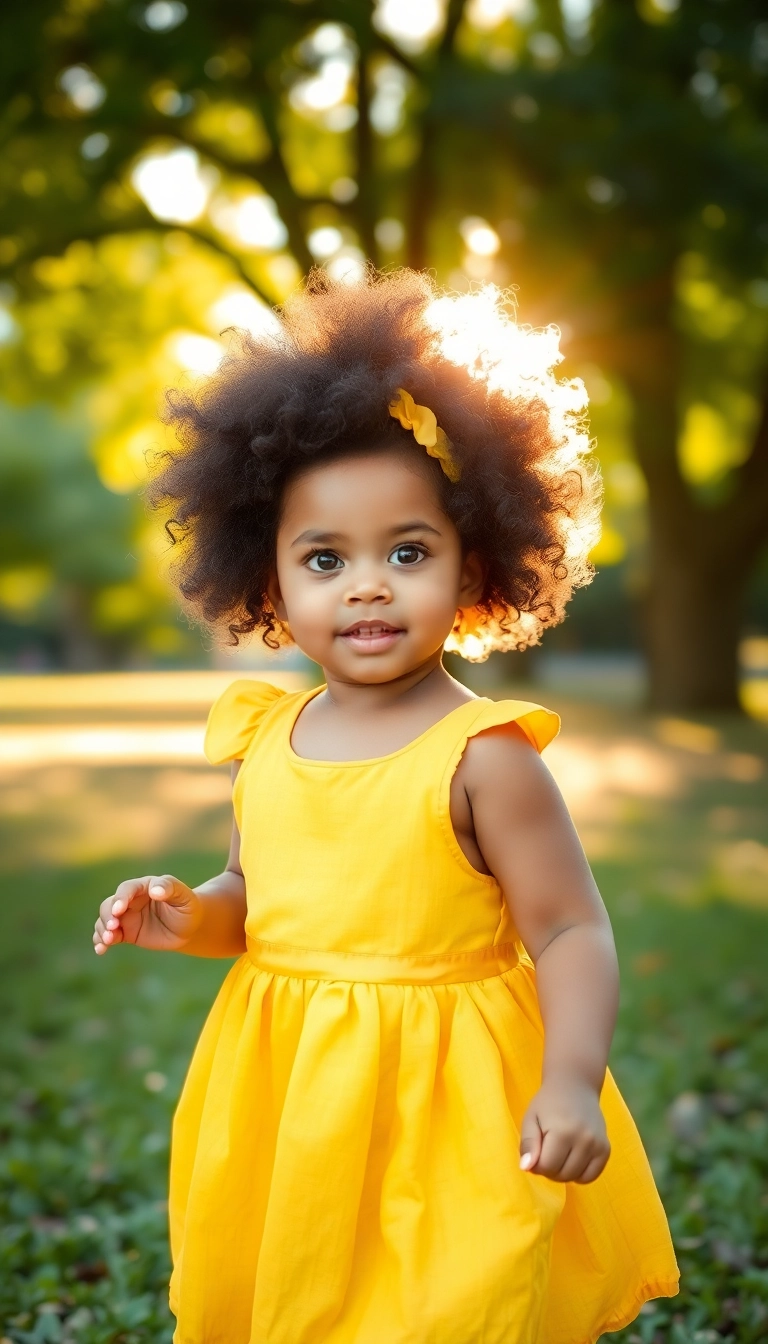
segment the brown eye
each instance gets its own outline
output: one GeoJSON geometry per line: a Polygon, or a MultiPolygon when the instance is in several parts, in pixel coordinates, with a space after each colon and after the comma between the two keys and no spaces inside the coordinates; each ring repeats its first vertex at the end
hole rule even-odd
{"type": "Polygon", "coordinates": [[[396,548],[390,556],[390,562],[398,566],[411,566],[416,564],[424,558],[425,553],[422,547],[411,544],[405,544],[396,548]]]}
{"type": "Polygon", "coordinates": [[[327,573],[332,572],[339,568],[343,567],[343,563],[338,555],[333,552],[316,552],[311,555],[307,562],[307,567],[316,572],[327,573]]]}

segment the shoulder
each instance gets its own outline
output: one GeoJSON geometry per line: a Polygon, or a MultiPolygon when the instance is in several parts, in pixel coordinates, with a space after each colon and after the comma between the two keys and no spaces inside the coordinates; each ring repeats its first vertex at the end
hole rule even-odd
{"type": "Polygon", "coordinates": [[[478,718],[467,741],[460,767],[461,780],[471,800],[491,797],[508,805],[513,804],[518,812],[540,808],[557,791],[550,773],[540,754],[560,729],[558,716],[540,706],[521,702],[502,701],[493,703],[478,718]]]}
{"type": "Polygon", "coordinates": [[[478,703],[478,711],[467,733],[467,750],[475,743],[480,741],[527,744],[535,749],[536,753],[541,753],[559,733],[560,719],[556,713],[534,702],[518,700],[483,700],[478,703]]]}
{"type": "Polygon", "coordinates": [[[243,679],[238,679],[229,684],[212,705],[208,718],[204,742],[204,751],[207,758],[213,765],[242,758],[255,732],[267,712],[287,695],[284,691],[270,683],[243,679]]]}

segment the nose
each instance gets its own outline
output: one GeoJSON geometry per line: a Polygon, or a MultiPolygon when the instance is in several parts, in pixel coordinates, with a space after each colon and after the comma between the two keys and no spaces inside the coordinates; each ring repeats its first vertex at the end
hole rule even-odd
{"type": "Polygon", "coordinates": [[[350,574],[350,579],[344,598],[345,605],[350,606],[365,604],[389,604],[392,600],[392,593],[384,575],[378,572],[377,568],[372,567],[350,574]]]}

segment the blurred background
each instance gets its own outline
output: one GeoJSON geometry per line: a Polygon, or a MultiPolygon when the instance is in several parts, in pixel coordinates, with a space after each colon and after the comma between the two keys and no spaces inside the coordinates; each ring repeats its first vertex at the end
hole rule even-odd
{"type": "Polygon", "coordinates": [[[768,16],[755,0],[132,0],[27,0],[0,15],[0,825],[1,923],[0,1344],[167,1342],[165,1192],[169,1118],[194,1038],[226,966],[124,951],[97,963],[89,939],[98,903],[127,875],[168,870],[195,884],[223,867],[230,818],[227,772],[206,767],[200,748],[207,707],[234,675],[265,676],[292,690],[316,678],[298,654],[269,658],[259,644],[230,655],[181,615],[166,576],[167,542],[141,504],[147,454],[166,442],[156,415],[163,389],[214,370],[226,348],[228,326],[263,329],[312,263],[355,278],[367,262],[428,268],[454,292],[488,281],[515,289],[520,322],[560,327],[564,375],[585,379],[607,495],[595,580],[538,650],[450,668],[482,694],[529,696],[563,712],[564,731],[547,756],[573,812],[616,926],[625,988],[612,1066],[640,1124],[669,1213],[684,1275],[679,1299],[650,1305],[623,1335],[635,1344],[707,1344],[768,1339],[768,937],[768,16]]]}

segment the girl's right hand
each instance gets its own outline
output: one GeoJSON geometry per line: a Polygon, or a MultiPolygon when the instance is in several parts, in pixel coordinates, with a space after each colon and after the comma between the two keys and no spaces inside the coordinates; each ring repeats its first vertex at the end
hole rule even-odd
{"type": "Polygon", "coordinates": [[[111,947],[123,942],[154,950],[178,951],[186,945],[199,927],[202,919],[202,900],[196,892],[169,874],[160,877],[150,876],[127,880],[119,884],[114,894],[102,902],[92,938],[96,955],[102,955],[111,947]]]}

